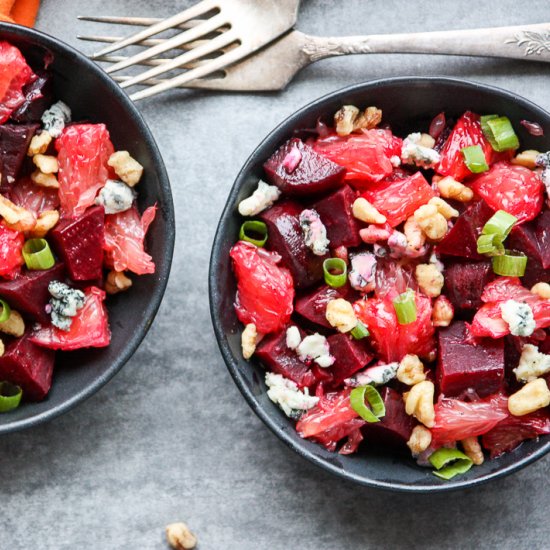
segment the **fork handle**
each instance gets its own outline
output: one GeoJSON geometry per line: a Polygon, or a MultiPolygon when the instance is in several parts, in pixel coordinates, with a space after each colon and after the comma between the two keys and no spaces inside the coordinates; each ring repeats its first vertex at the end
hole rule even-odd
{"type": "Polygon", "coordinates": [[[525,59],[550,62],[550,23],[477,29],[442,31],[418,33],[386,34],[363,36],[339,37],[324,37],[308,36],[303,47],[303,51],[311,62],[328,57],[352,54],[375,53],[415,53],[499,57],[514,59],[525,59]]]}

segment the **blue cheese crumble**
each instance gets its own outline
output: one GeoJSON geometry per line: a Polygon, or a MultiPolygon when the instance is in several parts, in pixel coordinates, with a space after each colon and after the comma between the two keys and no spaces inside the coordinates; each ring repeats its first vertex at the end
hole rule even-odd
{"type": "Polygon", "coordinates": [[[308,388],[305,388],[303,392],[299,390],[295,382],[285,378],[279,374],[267,372],[265,378],[265,382],[268,387],[267,394],[271,401],[279,406],[287,416],[294,419],[298,419],[304,412],[314,407],[318,403],[319,398],[314,396],[310,396],[308,388]]]}
{"type": "Polygon", "coordinates": [[[103,206],[106,214],[115,214],[130,209],[136,196],[135,191],[125,183],[119,180],[114,180],[108,179],[96,198],[95,200],[95,204],[103,206]]]}
{"type": "Polygon", "coordinates": [[[41,120],[44,128],[52,137],[57,138],[60,136],[67,123],[71,121],[71,108],[62,101],[58,101],[43,113],[41,120]]]}
{"type": "Polygon", "coordinates": [[[290,326],[286,332],[286,344],[289,349],[293,350],[297,349],[301,342],[301,337],[300,332],[297,326],[290,326]]]}
{"type": "Polygon", "coordinates": [[[508,324],[511,334],[515,336],[531,336],[536,328],[533,312],[529,305],[515,300],[508,300],[500,305],[502,319],[508,324]]]}
{"type": "Polygon", "coordinates": [[[327,237],[327,233],[325,225],[322,222],[318,213],[312,209],[306,209],[301,212],[299,218],[299,222],[303,232],[305,245],[316,255],[322,256],[328,253],[328,247],[330,243],[327,237]]]}
{"type": "Polygon", "coordinates": [[[238,210],[242,216],[255,216],[271,206],[279,199],[281,192],[276,186],[272,186],[260,180],[257,188],[250,197],[243,200],[239,203],[238,210]]]}
{"type": "Polygon", "coordinates": [[[513,370],[517,380],[524,382],[529,382],[550,372],[550,355],[539,352],[538,347],[531,344],[526,344],[523,348],[518,367],[513,370]]]}
{"type": "Polygon", "coordinates": [[[74,289],[59,281],[51,281],[48,286],[48,291],[52,297],[49,302],[51,309],[50,313],[52,324],[61,330],[66,331],[70,330],[72,323],[72,319],[84,305],[85,301],[85,294],[78,289],[74,289]]]}
{"type": "Polygon", "coordinates": [[[440,156],[438,152],[433,149],[422,144],[423,137],[421,133],[417,132],[408,135],[403,142],[401,153],[401,160],[407,164],[413,164],[419,167],[426,168],[432,168],[440,162],[440,156]]]}
{"type": "Polygon", "coordinates": [[[325,336],[315,333],[316,334],[306,336],[298,346],[296,350],[301,361],[306,362],[312,360],[317,363],[320,367],[325,368],[330,367],[335,362],[335,358],[331,356],[328,342],[325,336]]]}
{"type": "Polygon", "coordinates": [[[345,384],[348,386],[355,387],[371,384],[377,385],[384,385],[396,377],[399,366],[398,362],[391,362],[393,363],[383,364],[368,368],[350,378],[345,380],[345,384]]]}

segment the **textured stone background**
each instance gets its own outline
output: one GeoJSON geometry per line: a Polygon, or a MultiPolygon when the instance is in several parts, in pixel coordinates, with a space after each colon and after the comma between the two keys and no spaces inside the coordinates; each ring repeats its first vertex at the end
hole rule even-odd
{"type": "MultiPolygon", "coordinates": [[[[336,548],[481,549],[548,549],[549,527],[548,458],[515,475],[471,491],[435,496],[407,496],[357,488],[321,472],[290,452],[254,416],[230,379],[216,347],[209,318],[207,296],[207,265],[215,226],[234,176],[254,147],[278,122],[308,101],[344,85],[379,77],[405,75],[452,75],[506,87],[550,109],[549,66],[531,63],[415,56],[380,56],[326,60],[306,69],[284,93],[261,96],[178,92],[139,105],[155,134],[171,176],[178,222],[178,237],[171,281],[160,313],[144,344],[118,376],[94,397],[55,422],[0,440],[1,549],[164,549],[164,524],[183,518],[198,535],[201,549],[271,550],[336,548]]],[[[298,27],[308,33],[341,34],[412,31],[550,21],[549,0],[532,0],[521,7],[517,0],[458,1],[354,0],[303,0],[298,27]]],[[[44,0],[37,27],[91,53],[92,45],[76,41],[77,33],[103,31],[99,26],[76,21],[77,14],[171,15],[192,1],[84,0],[44,0]]]]}

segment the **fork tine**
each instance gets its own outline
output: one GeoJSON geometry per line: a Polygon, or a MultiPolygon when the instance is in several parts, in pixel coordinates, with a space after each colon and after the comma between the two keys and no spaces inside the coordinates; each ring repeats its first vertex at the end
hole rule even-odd
{"type": "MultiPolygon", "coordinates": [[[[137,63],[136,65],[145,66],[157,66],[172,60],[172,58],[157,58],[153,59],[147,60],[137,63]]],[[[125,60],[127,58],[123,56],[103,56],[100,58],[98,58],[94,61],[109,63],[114,63],[125,60]]],[[[207,57],[205,55],[201,60],[187,63],[184,68],[193,68],[201,65],[216,57],[205,58],[207,57]]],[[[119,80],[122,82],[123,80],[127,80],[131,77],[127,76],[119,80]]],[[[115,80],[119,81],[116,77],[116,75],[111,75],[115,80]]]]}
{"type": "MultiPolygon", "coordinates": [[[[189,63],[198,59],[204,55],[220,50],[235,42],[239,37],[231,30],[207,42],[206,44],[184,53],[159,66],[153,68],[133,77],[120,85],[125,88],[172,70],[179,68],[189,63]]],[[[219,59],[228,54],[224,54],[214,60],[219,59]]],[[[239,50],[238,47],[231,51],[239,50]]],[[[110,73],[109,69],[113,67],[111,67],[106,70],[110,73]]]]}
{"type": "MultiPolygon", "coordinates": [[[[113,73],[155,56],[186,43],[196,40],[201,37],[210,33],[226,23],[226,19],[219,15],[217,15],[200,25],[167,39],[162,43],[142,51],[134,55],[129,57],[124,61],[114,64],[107,69],[107,73],[113,73]]],[[[94,55],[93,58],[99,57],[99,55],[94,55]]]]}
{"type": "MultiPolygon", "coordinates": [[[[86,41],[109,43],[113,43],[121,39],[120,37],[94,35],[86,36],[80,35],[76,37],[81,40],[86,41]]],[[[154,46],[164,43],[166,39],[147,39],[134,46],[141,46],[145,47],[154,46]]],[[[209,40],[195,40],[197,41],[190,42],[177,47],[176,49],[188,50],[201,45],[209,40]]],[[[101,56],[92,58],[95,60],[102,60],[101,58],[109,56],[101,56]]],[[[123,59],[127,59],[127,57],[119,56],[123,59]]]]}
{"type": "MultiPolygon", "coordinates": [[[[200,67],[189,70],[182,74],[150,87],[139,91],[129,96],[134,101],[150,97],[167,90],[175,88],[187,83],[216,72],[236,61],[242,57],[242,47],[240,46],[217,58],[212,60],[200,67]]],[[[126,84],[136,80],[132,78],[119,85],[124,88],[132,84],[126,84]]],[[[155,69],[146,72],[152,73],[155,69]]],[[[141,78],[139,83],[146,79],[141,78]]],[[[135,85],[139,82],[133,82],[135,85]]]]}
{"type": "MultiPolygon", "coordinates": [[[[164,19],[158,18],[134,17],[112,16],[77,16],[77,19],[84,21],[113,24],[139,26],[150,26],[158,23],[164,19]]],[[[190,28],[203,22],[203,19],[195,19],[185,22],[173,28],[190,28]]]]}
{"type": "Polygon", "coordinates": [[[144,39],[179,25],[189,20],[193,19],[210,11],[216,7],[216,2],[212,0],[202,0],[202,1],[186,10],[152,25],[147,28],[105,48],[95,54],[98,56],[108,54],[130,45],[134,44],[144,39]]]}

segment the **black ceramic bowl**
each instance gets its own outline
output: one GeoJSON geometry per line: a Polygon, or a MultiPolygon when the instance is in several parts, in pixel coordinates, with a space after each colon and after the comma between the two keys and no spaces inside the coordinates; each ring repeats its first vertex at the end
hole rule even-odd
{"type": "Polygon", "coordinates": [[[32,426],[61,414],[93,394],[115,375],[135,351],[151,325],[164,293],[168,278],[174,246],[175,228],[171,191],[164,165],[152,135],[138,111],[128,97],[108,75],[82,54],[56,39],[36,31],[8,24],[0,24],[0,40],[6,40],[19,47],[29,62],[38,66],[47,52],[53,54],[52,68],[54,75],[55,96],[68,104],[73,111],[73,119],[106,123],[116,149],[129,151],[144,167],[144,176],[139,185],[139,207],[141,211],[147,206],[158,203],[157,217],[148,231],[147,248],[156,263],[156,274],[133,277],[134,285],[130,291],[109,298],[108,302],[112,339],[110,346],[102,349],[84,350],[67,354],[58,354],[51,391],[45,400],[39,403],[25,403],[13,412],[0,415],[0,433],[11,432],[32,426]]]}
{"type": "Polygon", "coordinates": [[[474,486],[513,472],[540,458],[550,451],[550,436],[525,443],[514,451],[494,460],[488,460],[481,466],[473,468],[465,475],[446,482],[432,475],[430,469],[418,467],[410,457],[374,451],[364,443],[358,455],[344,456],[329,452],[319,445],[302,439],[295,432],[293,423],[267,398],[262,366],[256,361],[246,362],[242,357],[240,343],[241,326],[237,319],[233,306],[236,284],[231,268],[229,250],[236,240],[242,219],[236,210],[239,201],[250,195],[263,175],[262,164],[296,129],[313,128],[319,116],[329,121],[332,114],[344,104],[362,106],[375,105],[383,110],[385,120],[399,136],[426,127],[433,116],[442,111],[449,116],[458,117],[468,108],[476,112],[505,114],[511,119],[520,137],[522,149],[550,150],[550,114],[528,101],[509,92],[479,84],[444,78],[416,78],[408,77],[374,81],[345,88],[314,101],[285,120],[257,147],[240,172],[234,184],[219,223],[213,246],[209,275],[211,315],[220,350],[231,374],[240,390],[254,411],[275,434],[296,452],[327,471],[362,485],[398,491],[433,492],[474,486]],[[546,138],[534,138],[518,122],[523,119],[538,121],[545,128],[546,138]]]}

